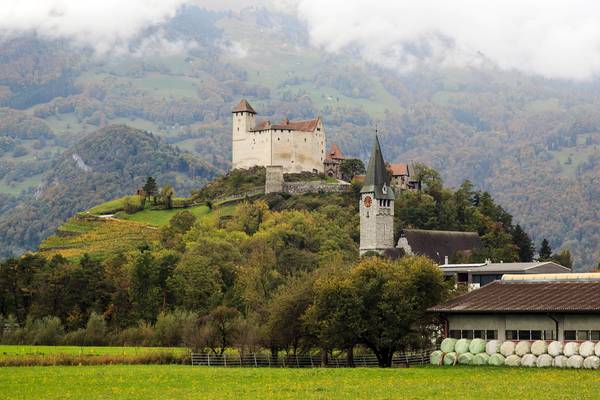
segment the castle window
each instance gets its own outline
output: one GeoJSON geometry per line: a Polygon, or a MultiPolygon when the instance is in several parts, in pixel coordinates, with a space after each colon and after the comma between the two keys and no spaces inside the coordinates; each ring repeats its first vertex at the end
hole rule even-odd
{"type": "Polygon", "coordinates": [[[317,129],[317,131],[320,131],[321,130],[318,126],[317,129]]]}
{"type": "Polygon", "coordinates": [[[304,139],[305,143],[307,140],[305,137],[304,139]]]}

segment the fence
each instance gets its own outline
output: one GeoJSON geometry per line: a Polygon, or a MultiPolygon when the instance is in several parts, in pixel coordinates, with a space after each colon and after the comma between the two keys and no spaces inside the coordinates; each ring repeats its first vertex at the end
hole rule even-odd
{"type": "MultiPolygon", "coordinates": [[[[308,368],[321,367],[321,360],[320,356],[303,355],[293,355],[282,357],[273,357],[267,354],[229,354],[191,353],[191,365],[196,366],[235,367],[264,367],[297,368],[308,368]]],[[[392,367],[427,364],[432,349],[426,349],[408,353],[400,353],[393,356],[392,363],[392,367]]],[[[354,367],[378,367],[378,363],[377,358],[373,355],[354,355],[354,367]]],[[[348,367],[346,358],[329,357],[327,367],[348,367]]]]}

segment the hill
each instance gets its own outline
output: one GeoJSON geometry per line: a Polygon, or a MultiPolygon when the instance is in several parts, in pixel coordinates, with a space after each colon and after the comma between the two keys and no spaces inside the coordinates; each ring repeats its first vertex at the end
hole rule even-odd
{"type": "Polygon", "coordinates": [[[199,186],[218,171],[211,166],[195,160],[191,155],[172,146],[150,133],[120,125],[114,125],[96,131],[83,137],[78,143],[63,153],[42,177],[41,182],[33,196],[0,216],[0,240],[4,253],[15,252],[34,248],[67,218],[98,203],[127,194],[134,194],[144,183],[148,176],[154,176],[159,186],[172,185],[177,193],[185,195],[193,188],[199,186]]]}
{"type": "Polygon", "coordinates": [[[3,64],[0,68],[0,136],[0,194],[7,204],[29,202],[52,163],[86,134],[109,124],[125,124],[157,133],[169,143],[194,153],[198,158],[221,170],[229,169],[230,145],[230,108],[242,97],[248,98],[260,115],[268,119],[323,117],[329,144],[335,141],[346,155],[366,159],[374,126],[378,124],[387,160],[404,162],[418,161],[437,168],[450,186],[458,187],[466,178],[491,194],[531,232],[537,246],[546,237],[554,249],[571,249],[579,268],[595,267],[600,249],[600,217],[598,207],[600,126],[599,81],[580,83],[550,80],[495,68],[427,68],[405,73],[374,66],[360,59],[352,50],[331,53],[311,46],[305,25],[294,17],[262,9],[226,12],[213,12],[189,5],[161,27],[172,40],[195,44],[182,52],[155,52],[98,59],[86,52],[72,50],[68,43],[31,37],[14,38],[0,43],[3,64]]]}

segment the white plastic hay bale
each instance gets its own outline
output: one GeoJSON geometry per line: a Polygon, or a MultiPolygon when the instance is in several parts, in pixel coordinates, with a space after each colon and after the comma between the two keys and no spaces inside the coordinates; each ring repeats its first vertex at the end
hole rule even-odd
{"type": "Polygon", "coordinates": [[[598,342],[597,344],[596,342],[595,349],[595,355],[600,357],[600,342],[598,342]]]}
{"type": "Polygon", "coordinates": [[[442,352],[447,353],[454,352],[457,339],[451,338],[445,338],[441,343],[440,348],[442,352]]]}
{"type": "Polygon", "coordinates": [[[535,355],[531,354],[525,354],[521,359],[521,365],[525,367],[536,367],[537,363],[536,365],[537,358],[535,355]]]}
{"type": "Polygon", "coordinates": [[[579,343],[575,342],[569,342],[564,345],[563,349],[563,353],[565,356],[570,357],[574,355],[577,355],[579,350],[579,343]]]}
{"type": "Polygon", "coordinates": [[[491,340],[486,343],[486,353],[490,356],[494,354],[499,353],[500,351],[501,342],[497,340],[491,340]]]}
{"type": "Polygon", "coordinates": [[[484,353],[479,353],[474,356],[472,364],[475,365],[487,365],[489,361],[490,356],[488,354],[484,353]]]}
{"type": "Polygon", "coordinates": [[[584,359],[581,355],[576,354],[569,357],[567,361],[567,367],[570,368],[574,368],[578,369],[582,367],[584,359]]]}
{"type": "Polygon", "coordinates": [[[548,367],[552,367],[553,365],[554,360],[552,356],[548,354],[542,354],[537,357],[536,363],[537,367],[541,368],[548,367]]]}
{"type": "Polygon", "coordinates": [[[584,368],[589,369],[599,369],[600,367],[600,359],[598,356],[592,355],[593,356],[586,357],[583,362],[583,364],[584,368]]]}
{"type": "Polygon", "coordinates": [[[531,353],[537,356],[547,353],[548,345],[545,341],[541,340],[535,340],[531,345],[531,353]]]}
{"type": "Polygon", "coordinates": [[[549,354],[554,357],[561,355],[563,352],[563,343],[559,341],[552,341],[548,346],[548,354],[549,354]]]}
{"type": "Polygon", "coordinates": [[[501,366],[505,365],[505,357],[501,354],[497,353],[492,355],[491,355],[488,361],[488,365],[497,366],[501,366]]]}
{"type": "Polygon", "coordinates": [[[433,365],[441,365],[442,363],[444,353],[443,352],[439,350],[436,350],[432,352],[430,356],[430,363],[433,365]]]}
{"type": "Polygon", "coordinates": [[[519,367],[521,364],[521,357],[517,356],[519,355],[509,355],[505,360],[505,365],[513,367],[519,367]]]}
{"type": "Polygon", "coordinates": [[[567,357],[563,355],[559,355],[555,357],[554,356],[553,365],[554,367],[561,368],[566,368],[567,366],[568,357],[567,357]]]}
{"type": "Polygon", "coordinates": [[[458,356],[458,363],[462,365],[472,365],[474,356],[472,353],[463,353],[458,356]]]}
{"type": "Polygon", "coordinates": [[[457,361],[457,354],[454,352],[449,352],[451,353],[446,353],[443,358],[443,364],[446,365],[455,365],[457,361]]]}
{"type": "Polygon", "coordinates": [[[469,346],[471,342],[471,340],[470,339],[466,339],[462,338],[464,339],[459,339],[456,343],[454,351],[459,355],[464,353],[468,353],[469,351],[469,346]]]}
{"type": "Polygon", "coordinates": [[[469,346],[469,352],[475,355],[476,354],[482,353],[486,351],[486,344],[485,340],[478,338],[474,338],[471,342],[469,346]]]}
{"type": "Polygon", "coordinates": [[[531,352],[531,346],[530,342],[526,341],[519,341],[515,347],[515,354],[521,357],[531,352]]]}
{"type": "Polygon", "coordinates": [[[586,342],[581,343],[579,347],[579,354],[583,357],[585,358],[594,355],[595,345],[593,342],[589,341],[584,341],[586,342]]]}
{"type": "Polygon", "coordinates": [[[507,357],[513,354],[514,354],[515,348],[515,343],[511,341],[506,341],[501,345],[500,349],[500,353],[504,356],[507,357]]]}

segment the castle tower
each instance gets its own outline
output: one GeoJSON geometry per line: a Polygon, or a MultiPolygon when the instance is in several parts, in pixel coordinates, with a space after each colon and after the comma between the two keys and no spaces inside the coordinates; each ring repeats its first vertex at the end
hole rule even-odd
{"type": "Polygon", "coordinates": [[[233,127],[232,132],[232,168],[245,168],[249,166],[244,165],[245,153],[249,151],[250,142],[249,131],[255,128],[256,122],[255,115],[257,114],[247,100],[242,99],[238,105],[232,110],[233,127]]]}
{"type": "Polygon", "coordinates": [[[361,198],[359,207],[360,211],[360,256],[369,251],[375,251],[380,253],[389,248],[394,248],[394,205],[395,195],[393,189],[389,186],[388,177],[378,138],[376,134],[366,174],[363,188],[361,190],[361,198]]]}

